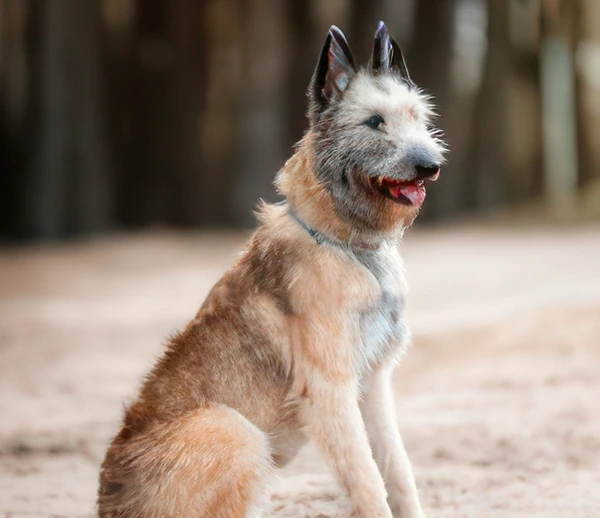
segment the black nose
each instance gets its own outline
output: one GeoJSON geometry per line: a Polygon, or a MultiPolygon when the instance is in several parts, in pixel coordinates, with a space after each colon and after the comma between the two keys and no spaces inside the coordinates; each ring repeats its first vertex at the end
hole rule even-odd
{"type": "Polygon", "coordinates": [[[415,168],[417,174],[417,178],[423,180],[432,179],[436,179],[439,174],[440,170],[440,164],[436,163],[422,163],[416,165],[415,168]]]}
{"type": "Polygon", "coordinates": [[[409,152],[409,160],[411,165],[419,180],[436,180],[439,173],[441,164],[438,158],[431,153],[428,149],[420,146],[414,146],[409,152]]]}

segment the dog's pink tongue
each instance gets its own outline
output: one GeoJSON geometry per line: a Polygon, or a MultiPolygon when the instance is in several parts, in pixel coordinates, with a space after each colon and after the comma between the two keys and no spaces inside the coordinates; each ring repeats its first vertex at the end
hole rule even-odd
{"type": "Polygon", "coordinates": [[[401,188],[400,184],[389,188],[390,193],[394,198],[398,198],[400,196],[401,192],[401,188]]]}
{"type": "MultiPolygon", "coordinates": [[[[410,200],[413,205],[421,205],[425,198],[426,193],[424,185],[421,183],[412,183],[399,186],[394,189],[410,200]]],[[[395,198],[399,196],[395,193],[394,193],[395,198]]]]}

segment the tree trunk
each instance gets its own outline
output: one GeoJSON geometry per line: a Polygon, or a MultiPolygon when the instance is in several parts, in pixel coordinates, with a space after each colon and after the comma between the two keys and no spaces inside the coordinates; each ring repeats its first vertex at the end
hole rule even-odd
{"type": "Polygon", "coordinates": [[[579,0],[578,7],[576,11],[575,44],[577,49],[576,86],[578,103],[577,104],[579,139],[579,179],[582,184],[600,181],[600,83],[599,79],[600,61],[600,3],[596,0],[579,0]]]}
{"type": "Polygon", "coordinates": [[[540,14],[540,5],[536,2],[523,3],[518,0],[510,0],[511,17],[511,65],[512,73],[509,81],[507,153],[508,152],[506,196],[510,203],[520,202],[537,197],[542,193],[542,132],[539,64],[540,36],[539,24],[540,14]]]}
{"type": "Polygon", "coordinates": [[[488,50],[485,64],[483,81],[476,103],[474,114],[472,151],[473,155],[470,161],[469,176],[465,184],[468,206],[487,209],[500,207],[506,200],[507,150],[508,93],[511,70],[510,63],[511,50],[509,38],[509,14],[510,4],[504,1],[488,0],[488,50]]]}
{"type": "Polygon", "coordinates": [[[378,23],[381,19],[384,6],[384,0],[352,0],[351,7],[351,17],[349,30],[347,35],[357,64],[367,63],[371,52],[374,34],[378,23]]]}
{"type": "Polygon", "coordinates": [[[254,220],[250,215],[258,199],[275,200],[273,181],[276,173],[290,153],[283,145],[286,125],[286,105],[285,76],[289,51],[284,6],[277,0],[247,0],[247,18],[244,36],[243,102],[241,161],[235,185],[233,204],[237,215],[236,221],[245,225],[254,225],[254,220]]]}
{"type": "Polygon", "coordinates": [[[35,94],[39,99],[39,124],[37,128],[33,164],[26,191],[28,195],[25,201],[29,218],[29,231],[36,237],[54,238],[72,232],[94,232],[107,227],[113,220],[113,208],[110,184],[109,152],[104,131],[104,103],[102,86],[100,33],[101,15],[99,1],[79,2],[75,0],[40,0],[36,7],[40,10],[39,80],[35,94]]]}
{"type": "Polygon", "coordinates": [[[22,207],[23,178],[26,173],[23,166],[28,132],[29,112],[29,90],[31,86],[28,29],[32,20],[30,2],[22,0],[5,0],[0,3],[0,172],[0,237],[17,237],[22,231],[23,214],[22,207]]]}
{"type": "MultiPolygon", "coordinates": [[[[169,103],[167,129],[172,128],[165,134],[170,165],[165,177],[170,178],[171,187],[168,203],[169,222],[179,225],[195,225],[206,223],[208,219],[206,207],[212,203],[210,214],[218,221],[226,221],[228,215],[214,205],[215,193],[205,190],[205,173],[202,169],[201,121],[206,102],[206,30],[197,30],[206,26],[204,2],[193,0],[175,0],[171,2],[172,17],[169,29],[173,43],[174,69],[167,98],[169,103]]],[[[234,19],[234,13],[230,11],[230,19],[234,19]]],[[[228,171],[220,171],[224,176],[228,171]]]]}
{"type": "Polygon", "coordinates": [[[287,75],[287,88],[288,136],[285,145],[285,149],[291,149],[292,145],[299,141],[308,125],[306,116],[307,104],[306,92],[318,57],[319,47],[325,39],[325,34],[319,34],[314,29],[309,2],[305,0],[289,0],[287,4],[287,24],[289,47],[289,55],[286,61],[287,75]]]}
{"type": "Polygon", "coordinates": [[[205,35],[206,53],[204,67],[205,80],[202,93],[204,109],[199,119],[199,143],[201,147],[200,195],[201,199],[199,213],[204,223],[213,224],[231,224],[234,220],[235,212],[232,208],[232,198],[235,190],[234,179],[239,162],[240,144],[240,132],[241,44],[241,8],[236,0],[222,0],[218,2],[207,2],[204,7],[202,29],[205,35]]]}
{"type": "Polygon", "coordinates": [[[578,179],[577,132],[574,76],[573,71],[573,58],[569,41],[569,24],[573,22],[571,3],[561,4],[561,0],[549,0],[543,3],[542,18],[542,26],[543,34],[541,52],[541,89],[543,113],[544,171],[546,200],[554,207],[563,211],[569,211],[575,206],[578,179]]]}

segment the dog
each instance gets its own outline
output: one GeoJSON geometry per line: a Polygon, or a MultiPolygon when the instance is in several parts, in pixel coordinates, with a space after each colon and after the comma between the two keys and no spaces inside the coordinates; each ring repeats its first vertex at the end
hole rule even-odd
{"type": "Polygon", "coordinates": [[[411,80],[401,51],[382,21],[376,31],[369,65],[358,70],[343,33],[335,25],[330,28],[309,87],[308,130],[293,155],[277,174],[276,185],[285,202],[260,206],[258,227],[244,252],[210,292],[194,319],[170,343],[143,385],[136,401],[126,411],[122,427],[110,446],[101,468],[98,507],[99,517],[261,517],[269,500],[269,480],[275,469],[288,463],[307,440],[313,440],[350,496],[353,516],[364,518],[424,518],[411,467],[398,430],[389,376],[410,343],[404,316],[406,286],[398,243],[417,215],[425,197],[425,181],[437,179],[446,146],[430,123],[434,114],[430,99],[411,80]]]}

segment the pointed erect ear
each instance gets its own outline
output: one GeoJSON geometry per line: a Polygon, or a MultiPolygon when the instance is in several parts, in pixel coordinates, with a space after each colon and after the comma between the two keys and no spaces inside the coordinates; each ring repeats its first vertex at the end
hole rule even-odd
{"type": "Polygon", "coordinates": [[[409,87],[415,87],[414,83],[411,79],[402,53],[398,45],[390,36],[385,23],[381,21],[378,25],[375,35],[372,54],[369,63],[369,67],[374,76],[387,71],[398,74],[409,87]]]}
{"type": "Polygon", "coordinates": [[[412,88],[416,88],[415,84],[412,80],[409,74],[407,66],[402,52],[395,40],[390,39],[392,47],[392,56],[390,68],[397,71],[400,75],[400,76],[408,86],[412,88]]]}
{"type": "Polygon", "coordinates": [[[380,21],[375,33],[372,53],[369,62],[369,70],[375,75],[389,71],[392,57],[392,46],[388,30],[384,22],[380,21]]]}
{"type": "Polygon", "coordinates": [[[309,114],[312,123],[317,121],[320,114],[326,107],[340,98],[352,78],[356,73],[354,60],[345,37],[337,27],[331,25],[324,45],[322,49],[318,63],[313,75],[309,91],[310,105],[309,114]]]}

